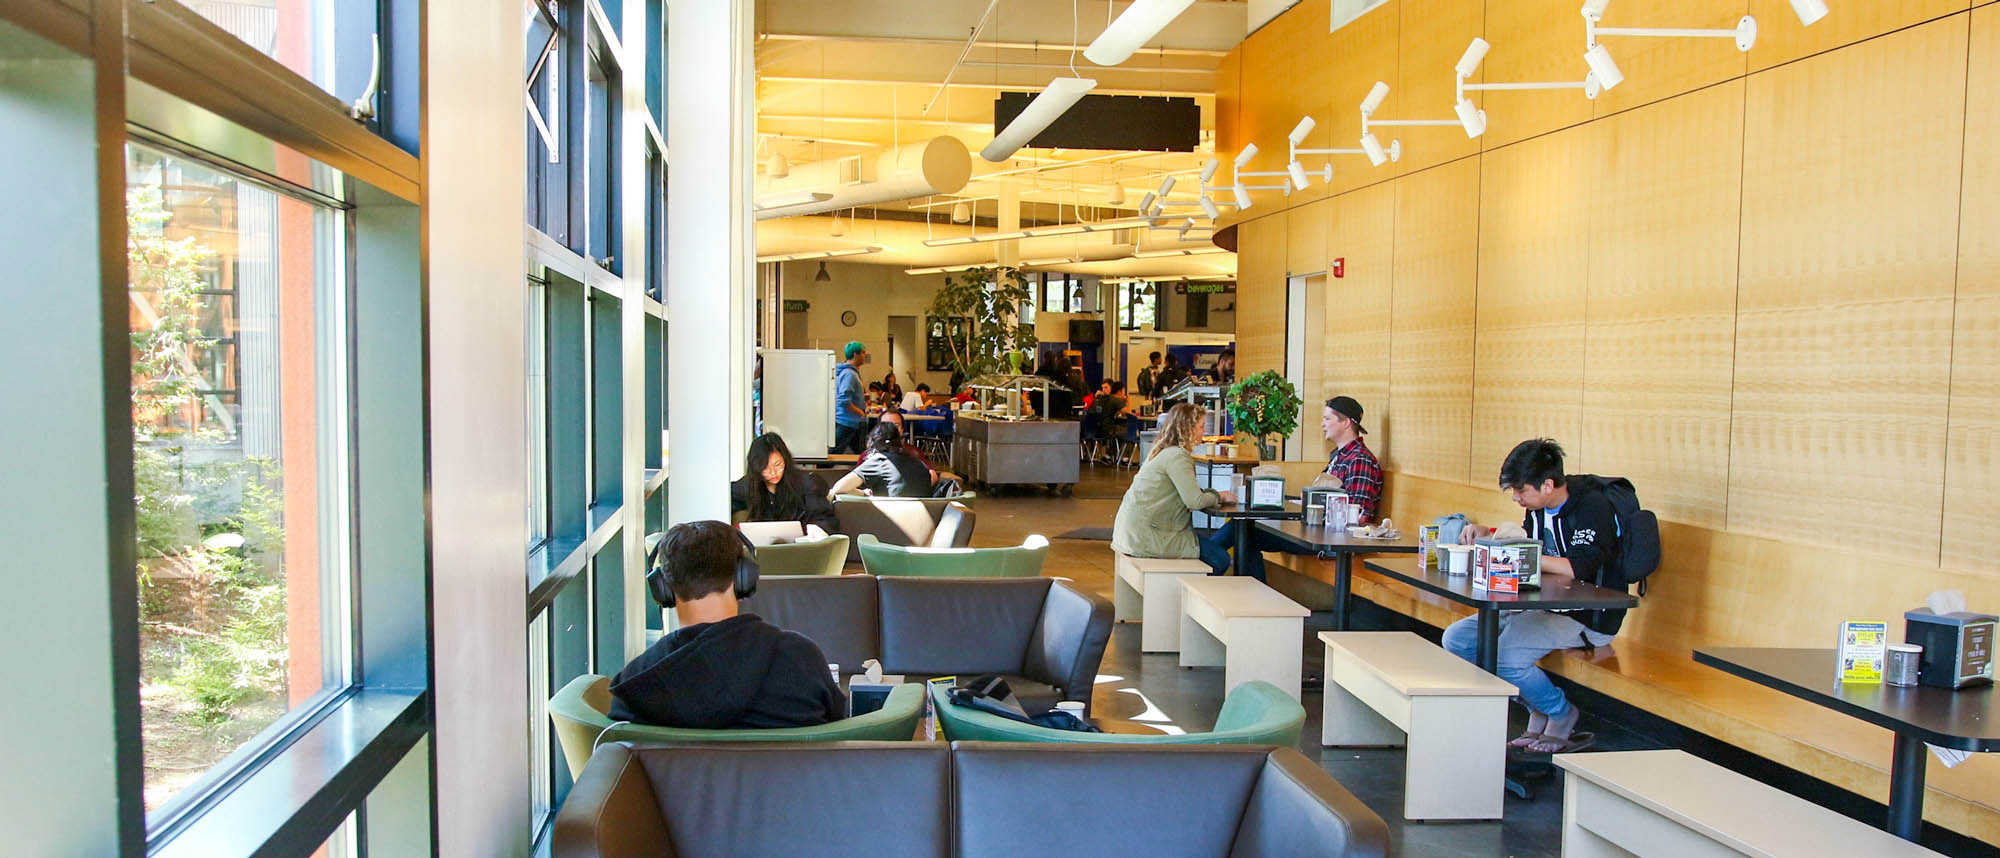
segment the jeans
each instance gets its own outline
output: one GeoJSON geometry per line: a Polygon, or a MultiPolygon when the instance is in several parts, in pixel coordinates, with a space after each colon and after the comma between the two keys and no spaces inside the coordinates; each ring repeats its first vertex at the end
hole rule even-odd
{"type": "MultiPolygon", "coordinates": [[[[1202,559],[1210,565],[1213,575],[1226,575],[1230,567],[1230,553],[1235,547],[1239,527],[1251,526],[1233,519],[1227,521],[1202,541],[1202,559]]],[[[1250,576],[1260,581],[1265,581],[1265,562],[1261,553],[1266,550],[1275,550],[1276,546],[1268,544],[1268,540],[1261,532],[1252,531],[1250,539],[1248,556],[1234,558],[1238,574],[1250,576]]]]}
{"type": "Polygon", "coordinates": [[[836,424],[836,428],[833,445],[830,454],[852,453],[857,454],[861,452],[867,429],[867,424],[851,426],[836,424]]]}
{"type": "MultiPolygon", "coordinates": [[[[1501,612],[1495,674],[1519,688],[1518,698],[1531,710],[1554,718],[1566,713],[1570,705],[1564,694],[1535,663],[1554,650],[1580,648],[1586,638],[1592,646],[1608,646],[1614,638],[1589,629],[1566,614],[1547,611],[1511,611],[1501,612]]],[[[1473,616],[1456,621],[1444,630],[1442,644],[1446,650],[1468,661],[1475,661],[1479,631],[1479,617],[1473,616]]]]}

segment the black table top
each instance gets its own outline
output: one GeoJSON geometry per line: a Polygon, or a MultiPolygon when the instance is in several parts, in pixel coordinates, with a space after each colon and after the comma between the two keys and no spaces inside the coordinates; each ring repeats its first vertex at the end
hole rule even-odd
{"type": "Polygon", "coordinates": [[[1889,729],[1915,736],[1928,743],[1976,753],[2000,751],[2000,712],[1995,709],[1996,689],[1990,684],[1958,690],[1921,686],[1838,682],[1835,649],[1714,647],[1694,650],[1695,661],[1889,729]]]}
{"type": "Polygon", "coordinates": [[[1350,536],[1345,530],[1316,525],[1307,525],[1295,520],[1275,521],[1259,521],[1258,526],[1284,543],[1286,552],[1302,554],[1378,553],[1416,553],[1419,549],[1414,531],[1406,530],[1397,539],[1378,539],[1350,536]]]}
{"type": "Polygon", "coordinates": [[[1625,609],[1638,606],[1638,599],[1630,594],[1578,581],[1568,576],[1545,577],[1539,588],[1518,593],[1496,593],[1473,587],[1471,575],[1448,575],[1435,568],[1423,566],[1421,558],[1397,558],[1386,560],[1372,560],[1365,563],[1366,568],[1459,603],[1475,607],[1496,607],[1506,610],[1576,610],[1625,609]]]}
{"type": "Polygon", "coordinates": [[[1212,516],[1229,519],[1264,520],[1293,520],[1302,518],[1302,511],[1297,501],[1287,499],[1282,510],[1266,509],[1251,509],[1239,503],[1220,505],[1200,511],[1212,516]]]}

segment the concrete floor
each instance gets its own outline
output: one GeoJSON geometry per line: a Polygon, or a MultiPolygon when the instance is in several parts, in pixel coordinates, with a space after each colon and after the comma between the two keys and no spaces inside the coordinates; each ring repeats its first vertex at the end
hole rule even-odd
{"type": "MultiPolygon", "coordinates": [[[[1309,689],[1302,700],[1308,713],[1299,748],[1389,822],[1393,856],[1559,856],[1562,800],[1559,777],[1535,783],[1532,802],[1509,795],[1502,822],[1405,823],[1402,819],[1403,753],[1398,749],[1322,749],[1318,744],[1321,694],[1309,689]]],[[[1058,497],[1039,490],[1003,489],[980,494],[975,545],[984,546],[1016,544],[1032,533],[1052,538],[1044,574],[1065,577],[1108,598],[1112,588],[1111,554],[1107,541],[1055,538],[1081,527],[1109,527],[1132,471],[1087,465],[1072,497],[1058,497]]],[[[1142,732],[1153,728],[1200,732],[1211,728],[1223,702],[1221,669],[1181,669],[1173,654],[1140,654],[1138,624],[1119,624],[1113,631],[1093,698],[1093,714],[1115,732],[1142,732]]],[[[1598,748],[1610,750],[1663,747],[1647,738],[1588,714],[1580,728],[1598,733],[1598,748]]],[[[1328,614],[1309,619],[1306,639],[1301,642],[1307,676],[1319,677],[1324,652],[1311,633],[1330,627],[1328,614]]],[[[1356,628],[1388,628],[1399,619],[1360,602],[1354,619],[1356,628]]],[[[1515,707],[1513,734],[1525,720],[1525,711],[1515,707]]]]}

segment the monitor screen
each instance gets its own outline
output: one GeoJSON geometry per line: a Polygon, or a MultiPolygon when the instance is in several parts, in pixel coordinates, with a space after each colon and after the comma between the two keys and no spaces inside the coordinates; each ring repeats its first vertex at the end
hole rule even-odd
{"type": "Polygon", "coordinates": [[[1101,319],[1072,319],[1069,323],[1069,340],[1072,345],[1101,345],[1103,341],[1104,324],[1101,319]]]}

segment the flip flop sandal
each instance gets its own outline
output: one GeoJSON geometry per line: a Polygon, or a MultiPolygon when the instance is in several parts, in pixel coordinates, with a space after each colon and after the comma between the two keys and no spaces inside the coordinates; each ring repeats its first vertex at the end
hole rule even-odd
{"type": "Polygon", "coordinates": [[[1542,733],[1536,732],[1525,732],[1508,742],[1508,747],[1515,749],[1524,750],[1535,744],[1546,741],[1546,737],[1542,733]]]}
{"type": "Polygon", "coordinates": [[[1557,739],[1544,736],[1543,741],[1526,749],[1529,753],[1548,754],[1571,753],[1586,749],[1595,743],[1595,735],[1590,732],[1576,732],[1563,739],[1557,739]],[[1547,750],[1543,749],[1550,745],[1556,746],[1547,750]]]}

